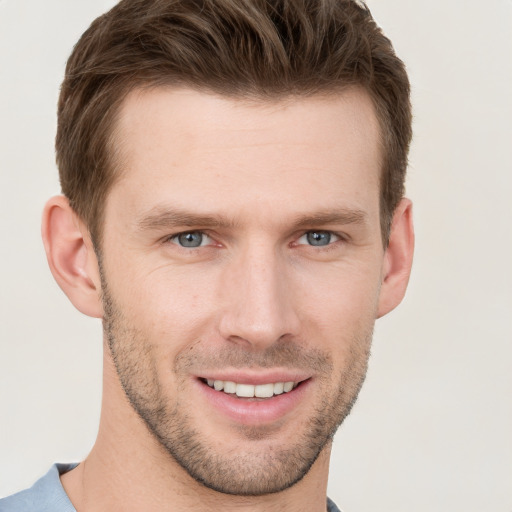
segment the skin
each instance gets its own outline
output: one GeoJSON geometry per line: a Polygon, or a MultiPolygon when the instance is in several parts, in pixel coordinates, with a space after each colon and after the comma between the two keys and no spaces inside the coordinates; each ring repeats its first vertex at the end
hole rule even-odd
{"type": "Polygon", "coordinates": [[[105,335],[104,393],[99,435],[89,457],[61,479],[77,510],[291,510],[324,511],[332,434],[349,411],[364,379],[374,321],[395,307],[403,297],[410,271],[413,246],[411,203],[404,199],[395,212],[389,244],[383,248],[379,218],[380,130],[369,96],[355,89],[336,95],[265,102],[237,100],[191,91],[164,88],[132,93],[124,103],[115,136],[120,146],[122,172],[107,198],[100,262],[96,255],[86,228],[60,196],[48,201],[43,220],[43,236],[52,273],[77,308],[88,315],[103,318],[105,335]],[[228,375],[239,381],[267,376],[270,382],[280,381],[276,374],[305,382],[294,391],[296,400],[285,412],[271,416],[240,414],[234,418],[216,403],[202,378],[228,375]],[[178,234],[194,232],[202,239],[200,247],[181,247],[178,234]],[[320,233],[325,245],[311,245],[311,232],[320,233]]]}

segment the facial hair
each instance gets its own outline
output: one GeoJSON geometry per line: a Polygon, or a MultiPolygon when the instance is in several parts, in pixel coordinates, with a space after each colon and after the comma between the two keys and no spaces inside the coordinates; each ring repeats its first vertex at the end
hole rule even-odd
{"type": "Polygon", "coordinates": [[[265,351],[254,352],[232,344],[220,350],[211,350],[199,340],[191,349],[179,353],[174,359],[173,372],[176,377],[176,390],[165,389],[158,376],[156,353],[147,335],[133,325],[116,304],[102,275],[103,302],[104,310],[103,329],[121,385],[131,405],[164,450],[195,480],[206,487],[222,493],[241,496],[259,496],[283,491],[300,481],[309,471],[323,449],[329,445],[336,431],[352,408],[366,375],[373,324],[348,343],[345,368],[334,377],[332,358],[329,354],[314,348],[307,348],[293,340],[280,340],[265,351]],[[292,369],[303,369],[314,373],[317,386],[322,389],[316,407],[296,430],[296,439],[286,438],[286,445],[272,441],[277,426],[239,426],[237,434],[245,440],[243,450],[238,446],[220,450],[201,433],[200,425],[195,425],[187,411],[188,402],[192,397],[186,395],[187,383],[191,369],[206,369],[288,367],[292,369]]]}

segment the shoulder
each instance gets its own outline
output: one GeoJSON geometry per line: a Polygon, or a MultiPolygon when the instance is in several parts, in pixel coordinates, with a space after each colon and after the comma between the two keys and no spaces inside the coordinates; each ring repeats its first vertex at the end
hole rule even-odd
{"type": "Polygon", "coordinates": [[[0,500],[0,512],[76,512],[64,490],[60,482],[60,475],[76,467],[76,464],[54,464],[47,473],[28,489],[24,490],[0,500]]]}
{"type": "Polygon", "coordinates": [[[336,505],[333,501],[328,498],[327,499],[327,512],[342,512],[336,505]]]}

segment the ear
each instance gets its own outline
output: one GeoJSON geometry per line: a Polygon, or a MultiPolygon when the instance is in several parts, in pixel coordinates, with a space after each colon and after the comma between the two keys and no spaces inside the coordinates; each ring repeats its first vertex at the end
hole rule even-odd
{"type": "Polygon", "coordinates": [[[380,293],[377,317],[380,318],[395,308],[402,300],[405,294],[410,275],[414,249],[414,232],[412,216],[412,204],[410,200],[403,198],[395,210],[392,222],[390,236],[388,246],[385,252],[384,259],[381,290],[380,293]]]}
{"type": "Polygon", "coordinates": [[[57,283],[77,309],[88,316],[100,318],[104,315],[101,300],[101,284],[97,260],[93,245],[87,228],[70,206],[67,198],[59,195],[48,200],[43,212],[42,227],[42,237],[50,269],[57,283]]]}

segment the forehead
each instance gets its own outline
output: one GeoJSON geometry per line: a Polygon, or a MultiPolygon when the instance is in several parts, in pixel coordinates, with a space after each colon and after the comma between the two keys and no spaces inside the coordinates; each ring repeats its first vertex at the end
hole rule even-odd
{"type": "Polygon", "coordinates": [[[369,192],[375,200],[378,195],[380,164],[379,128],[372,101],[366,93],[355,88],[336,95],[290,97],[276,101],[234,99],[187,89],[157,88],[131,93],[124,102],[114,134],[118,155],[119,178],[110,195],[124,195],[123,201],[135,208],[167,201],[195,201],[197,208],[210,206],[228,211],[252,199],[258,200],[260,207],[278,201],[282,204],[327,200],[326,194],[350,197],[355,202],[368,200],[369,192]],[[219,193],[225,201],[219,203],[219,193]]]}

